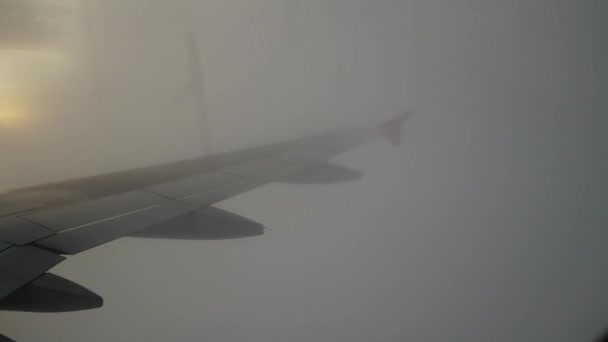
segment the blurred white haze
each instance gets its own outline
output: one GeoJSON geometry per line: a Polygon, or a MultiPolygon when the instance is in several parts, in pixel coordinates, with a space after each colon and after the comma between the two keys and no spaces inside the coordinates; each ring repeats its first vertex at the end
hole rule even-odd
{"type": "Polygon", "coordinates": [[[68,259],[52,271],[103,295],[106,304],[101,309],[67,314],[0,313],[0,332],[19,341],[552,341],[591,341],[608,328],[608,95],[607,1],[587,0],[77,0],[31,0],[47,9],[39,17],[54,30],[45,40],[18,46],[3,43],[8,25],[0,23],[0,190],[9,189],[253,147],[334,129],[374,125],[405,111],[413,111],[400,149],[379,140],[337,157],[333,162],[361,171],[366,176],[354,182],[325,185],[271,184],[221,203],[221,207],[262,223],[273,230],[258,238],[226,241],[168,241],[125,238],[68,259]],[[192,93],[187,40],[189,32],[197,39],[203,76],[201,93],[192,93]]]}

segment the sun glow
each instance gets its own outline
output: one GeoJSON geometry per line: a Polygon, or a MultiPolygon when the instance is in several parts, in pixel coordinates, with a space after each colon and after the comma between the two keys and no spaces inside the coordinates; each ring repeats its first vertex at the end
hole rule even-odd
{"type": "Polygon", "coordinates": [[[0,21],[11,19],[12,24],[1,30],[0,38],[0,135],[16,128],[41,122],[46,114],[53,109],[54,99],[69,83],[74,71],[75,56],[80,46],[80,31],[79,0],[42,0],[8,2],[0,13],[0,21]]]}
{"type": "Polygon", "coordinates": [[[19,126],[25,123],[28,116],[28,103],[24,96],[20,96],[11,91],[7,91],[6,88],[0,88],[0,127],[5,128],[9,128],[19,126]]]}

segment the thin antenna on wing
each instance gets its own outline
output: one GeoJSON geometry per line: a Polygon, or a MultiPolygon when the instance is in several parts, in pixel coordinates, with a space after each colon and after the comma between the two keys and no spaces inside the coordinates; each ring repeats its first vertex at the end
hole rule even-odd
{"type": "Polygon", "coordinates": [[[204,76],[201,61],[201,56],[196,33],[191,29],[186,35],[186,43],[188,59],[188,64],[190,76],[189,84],[188,85],[191,90],[191,93],[194,106],[195,115],[197,115],[201,125],[201,143],[205,154],[212,154],[213,150],[212,141],[209,128],[208,115],[206,108],[204,88],[204,76]]]}

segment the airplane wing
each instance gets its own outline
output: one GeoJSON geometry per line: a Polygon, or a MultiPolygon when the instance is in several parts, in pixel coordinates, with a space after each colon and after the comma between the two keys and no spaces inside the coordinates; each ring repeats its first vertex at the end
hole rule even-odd
{"type": "Polygon", "coordinates": [[[332,132],[298,140],[256,148],[245,151],[218,155],[27,188],[0,195],[0,310],[41,311],[68,311],[101,306],[101,298],[76,284],[46,272],[65,259],[65,255],[72,255],[125,236],[152,238],[213,239],[259,235],[263,233],[262,225],[212,207],[216,203],[271,182],[324,183],[358,178],[358,173],[329,163],[326,159],[383,135],[391,143],[398,144],[400,127],[410,114],[406,114],[387,122],[379,127],[332,132]],[[330,177],[310,177],[305,174],[317,170],[325,171],[330,177]],[[62,293],[65,300],[57,304],[57,293],[62,293]],[[32,296],[40,300],[37,304],[31,301],[32,296]],[[71,306],[69,298],[76,298],[71,306]]]}
{"type": "Polygon", "coordinates": [[[15,341],[3,335],[0,335],[0,342],[13,342],[15,341]]]}

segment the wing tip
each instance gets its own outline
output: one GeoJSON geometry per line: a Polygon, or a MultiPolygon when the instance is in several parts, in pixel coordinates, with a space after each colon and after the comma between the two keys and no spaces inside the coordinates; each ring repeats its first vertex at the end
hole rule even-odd
{"type": "Polygon", "coordinates": [[[401,145],[401,128],[406,121],[412,116],[411,112],[406,112],[394,118],[387,121],[380,126],[380,129],[383,135],[388,142],[397,147],[401,145]]]}

